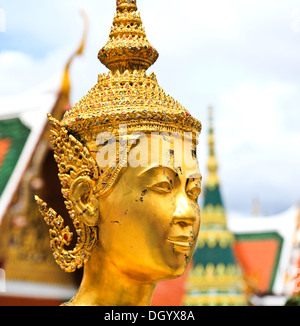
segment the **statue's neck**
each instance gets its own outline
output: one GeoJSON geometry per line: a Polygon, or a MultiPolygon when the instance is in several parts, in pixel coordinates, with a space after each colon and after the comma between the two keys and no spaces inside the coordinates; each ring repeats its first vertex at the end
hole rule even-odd
{"type": "Polygon", "coordinates": [[[93,254],[91,258],[84,268],[84,272],[82,282],[77,293],[69,304],[77,306],[150,306],[152,298],[156,285],[155,283],[146,283],[138,281],[126,275],[116,268],[110,260],[103,257],[98,257],[93,254]]]}

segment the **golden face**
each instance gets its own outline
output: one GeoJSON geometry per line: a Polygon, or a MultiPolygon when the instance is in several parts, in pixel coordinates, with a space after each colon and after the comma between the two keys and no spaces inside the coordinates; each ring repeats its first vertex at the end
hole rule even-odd
{"type": "Polygon", "coordinates": [[[174,160],[170,160],[168,165],[161,166],[162,158],[168,154],[161,145],[162,150],[152,151],[151,162],[147,167],[134,167],[129,165],[111,192],[100,200],[99,242],[96,250],[101,250],[106,257],[121,271],[131,277],[141,281],[158,281],[177,277],[183,274],[193,254],[200,226],[200,211],[198,203],[198,197],[201,191],[201,175],[183,164],[179,166],[174,165],[174,160]]]}
{"type": "Polygon", "coordinates": [[[201,177],[198,168],[194,143],[195,136],[184,132],[183,141],[179,138],[180,132],[169,135],[165,133],[133,133],[115,141],[111,140],[102,142],[92,141],[84,145],[74,137],[53,118],[52,145],[59,155],[55,155],[59,168],[61,181],[64,186],[63,191],[67,206],[78,236],[76,246],[71,251],[64,247],[70,245],[73,235],[69,227],[64,225],[64,219],[38,197],[35,197],[46,222],[50,227],[51,245],[56,262],[67,272],[72,272],[84,265],[84,272],[80,288],[69,304],[75,305],[150,305],[157,282],[178,277],[184,273],[191,259],[197,241],[200,223],[200,211],[197,199],[201,191],[201,177]],[[102,191],[101,184],[107,184],[108,174],[111,174],[109,189],[102,191]],[[122,164],[125,157],[129,158],[127,166],[122,164]],[[116,161],[117,165],[109,164],[105,167],[104,163],[116,161]],[[109,150],[118,144],[118,150],[109,150]],[[120,144],[127,138],[126,144],[120,144]]]}

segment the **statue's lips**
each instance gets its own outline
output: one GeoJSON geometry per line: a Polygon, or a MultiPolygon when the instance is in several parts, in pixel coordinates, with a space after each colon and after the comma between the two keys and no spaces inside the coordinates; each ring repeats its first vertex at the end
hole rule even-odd
{"type": "Polygon", "coordinates": [[[176,237],[168,237],[167,241],[171,243],[174,249],[180,251],[188,251],[192,249],[194,242],[194,241],[193,237],[183,236],[180,236],[176,237]]]}

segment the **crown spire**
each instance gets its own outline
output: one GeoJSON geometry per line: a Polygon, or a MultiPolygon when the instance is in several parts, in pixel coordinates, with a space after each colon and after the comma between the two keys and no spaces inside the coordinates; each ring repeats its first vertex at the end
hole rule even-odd
{"type": "Polygon", "coordinates": [[[121,12],[125,10],[130,11],[137,11],[137,9],[136,0],[116,0],[117,12],[121,12]]]}
{"type": "Polygon", "coordinates": [[[209,154],[207,165],[208,173],[207,186],[210,187],[214,187],[219,184],[219,180],[217,175],[218,165],[217,160],[215,154],[215,143],[214,138],[213,117],[213,108],[209,106],[209,132],[208,136],[209,154]]]}
{"type": "Polygon", "coordinates": [[[154,64],[158,57],[158,52],[152,46],[147,39],[140,15],[137,10],[136,0],[116,0],[116,11],[110,33],[108,43],[99,51],[98,58],[105,66],[113,72],[118,70],[122,73],[126,70],[147,70],[150,66],[154,64]]]}

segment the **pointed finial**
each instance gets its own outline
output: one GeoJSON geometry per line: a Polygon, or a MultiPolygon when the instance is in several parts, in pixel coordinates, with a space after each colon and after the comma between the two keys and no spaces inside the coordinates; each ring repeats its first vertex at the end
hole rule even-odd
{"type": "Polygon", "coordinates": [[[208,145],[209,145],[209,154],[207,166],[208,172],[209,172],[207,182],[207,186],[214,187],[219,184],[219,180],[217,175],[218,165],[217,160],[215,156],[215,143],[214,138],[213,117],[213,109],[211,106],[208,108],[209,122],[208,145]]]}
{"type": "Polygon", "coordinates": [[[121,12],[125,10],[130,11],[137,11],[136,0],[116,0],[117,12],[121,12]]]}
{"type": "Polygon", "coordinates": [[[98,57],[101,62],[109,69],[113,72],[118,70],[122,73],[126,70],[147,70],[150,66],[154,64],[158,57],[158,53],[147,40],[144,27],[143,27],[140,15],[137,11],[136,0],[117,0],[116,3],[117,7],[116,10],[117,12],[114,18],[108,42],[99,52],[98,57]]]}
{"type": "Polygon", "coordinates": [[[209,134],[208,138],[209,148],[209,154],[210,156],[214,156],[215,151],[214,148],[214,136],[213,119],[213,108],[211,106],[208,108],[209,128],[209,134]]]}

